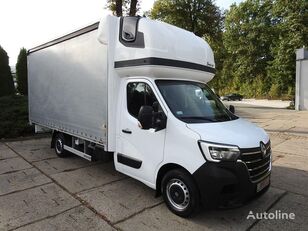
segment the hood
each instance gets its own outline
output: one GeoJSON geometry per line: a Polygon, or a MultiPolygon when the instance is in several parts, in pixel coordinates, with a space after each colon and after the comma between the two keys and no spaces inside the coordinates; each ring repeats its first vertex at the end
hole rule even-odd
{"type": "Polygon", "coordinates": [[[239,146],[241,148],[251,148],[260,146],[260,141],[266,144],[269,140],[269,137],[263,129],[257,126],[252,123],[240,118],[235,120],[231,121],[212,123],[187,124],[187,127],[199,134],[202,140],[210,142],[226,144],[235,145],[239,146]]]}

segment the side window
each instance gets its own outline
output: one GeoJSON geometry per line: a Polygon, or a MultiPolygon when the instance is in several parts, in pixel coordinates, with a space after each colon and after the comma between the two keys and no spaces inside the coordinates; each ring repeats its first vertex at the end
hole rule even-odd
{"type": "Polygon", "coordinates": [[[137,118],[140,108],[145,105],[152,106],[155,112],[159,110],[159,105],[157,100],[152,90],[148,84],[141,82],[129,82],[127,86],[127,107],[128,111],[133,117],[137,118]]]}

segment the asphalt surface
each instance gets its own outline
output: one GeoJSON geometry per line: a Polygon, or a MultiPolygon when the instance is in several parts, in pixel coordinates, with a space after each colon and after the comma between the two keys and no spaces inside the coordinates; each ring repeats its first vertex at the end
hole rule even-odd
{"type": "Polygon", "coordinates": [[[0,230],[118,230],[253,230],[308,230],[308,112],[299,112],[282,109],[262,108],[247,105],[243,106],[232,102],[236,108],[236,113],[266,129],[271,137],[273,156],[272,182],[271,187],[267,193],[247,205],[234,209],[203,210],[193,218],[185,219],[176,216],[169,212],[163,202],[161,197],[155,199],[153,191],[137,181],[115,171],[112,162],[89,162],[73,155],[67,158],[58,158],[50,147],[50,138],[31,139],[11,142],[0,141],[0,230]],[[258,219],[246,218],[250,214],[265,213],[294,213],[295,219],[258,219]]]}

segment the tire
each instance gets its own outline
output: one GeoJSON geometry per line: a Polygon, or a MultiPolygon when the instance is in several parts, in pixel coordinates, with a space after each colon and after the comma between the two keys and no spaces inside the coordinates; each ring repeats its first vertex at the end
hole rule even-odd
{"type": "Polygon", "coordinates": [[[55,151],[58,156],[62,158],[68,156],[69,154],[69,152],[65,150],[64,149],[64,145],[66,144],[64,135],[61,133],[57,133],[55,136],[55,146],[54,144],[55,151]]]}
{"type": "Polygon", "coordinates": [[[163,198],[166,204],[170,211],[179,216],[184,217],[189,217],[195,214],[199,210],[200,204],[200,197],[198,189],[191,175],[185,171],[181,169],[175,169],[166,173],[162,180],[162,192],[163,198]]]}

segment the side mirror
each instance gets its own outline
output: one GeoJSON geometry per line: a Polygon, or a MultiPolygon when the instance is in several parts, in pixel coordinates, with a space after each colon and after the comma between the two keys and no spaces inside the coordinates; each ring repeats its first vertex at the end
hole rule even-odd
{"type": "Polygon", "coordinates": [[[138,120],[140,123],[142,127],[142,129],[149,129],[153,127],[153,113],[154,111],[152,106],[145,105],[141,107],[138,114],[138,120]]]}
{"type": "Polygon", "coordinates": [[[154,112],[153,120],[153,124],[156,132],[162,130],[166,128],[167,119],[166,115],[162,112],[154,112]]]}
{"type": "Polygon", "coordinates": [[[233,113],[234,115],[235,113],[235,107],[232,105],[229,106],[229,111],[233,113]]]}

